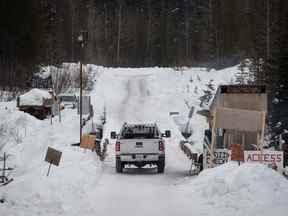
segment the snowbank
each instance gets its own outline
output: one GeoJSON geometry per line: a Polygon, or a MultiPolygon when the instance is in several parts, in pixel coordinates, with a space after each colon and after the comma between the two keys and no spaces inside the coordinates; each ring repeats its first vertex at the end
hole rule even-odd
{"type": "MultiPolygon", "coordinates": [[[[191,197],[197,197],[203,200],[208,207],[212,207],[216,210],[224,213],[221,215],[272,215],[283,216],[287,214],[288,207],[288,181],[279,173],[264,165],[255,163],[245,163],[240,166],[235,162],[230,162],[221,166],[203,171],[199,176],[188,184],[192,189],[189,193],[191,197]],[[232,209],[235,212],[231,212],[232,209]]],[[[216,211],[214,215],[218,215],[216,211]]]]}
{"type": "Polygon", "coordinates": [[[43,103],[43,99],[51,98],[51,97],[50,93],[46,90],[43,90],[35,88],[20,96],[20,105],[24,106],[26,105],[41,106],[43,103]]]}
{"type": "Polygon", "coordinates": [[[11,103],[0,103],[0,120],[1,118],[0,125],[0,153],[2,149],[4,152],[6,148],[8,150],[16,145],[22,143],[24,138],[31,135],[30,132],[34,130],[35,128],[39,127],[40,123],[39,120],[32,116],[26,113],[18,111],[16,108],[16,106],[15,102],[11,103]]]}
{"type": "MultiPolygon", "coordinates": [[[[15,169],[9,173],[9,178],[14,178],[13,182],[4,187],[0,187],[0,199],[4,200],[4,203],[0,203],[0,209],[1,215],[19,215],[23,216],[44,214],[45,215],[61,215],[65,213],[68,215],[79,215],[81,210],[85,209],[85,205],[86,194],[91,190],[91,186],[97,182],[102,171],[102,167],[99,159],[94,152],[82,150],[76,147],[71,147],[71,144],[79,141],[79,117],[76,110],[64,110],[62,114],[62,122],[59,122],[57,117],[53,119],[53,125],[50,124],[50,120],[41,121],[28,114],[18,111],[14,104],[0,103],[0,157],[5,151],[8,155],[7,166],[15,169]],[[46,175],[49,164],[44,160],[48,145],[62,152],[62,156],[59,167],[52,166],[49,178],[46,175]],[[80,206],[77,203],[82,200],[80,206]]],[[[85,133],[87,128],[83,128],[85,133]]]]}
{"type": "Polygon", "coordinates": [[[21,216],[38,215],[42,214],[47,216],[62,215],[81,215],[84,211],[86,216],[89,211],[92,216],[93,209],[87,207],[87,202],[92,201],[87,198],[87,193],[91,190],[91,186],[95,186],[101,174],[101,169],[100,162],[96,160],[95,153],[80,151],[82,150],[74,151],[67,149],[63,151],[63,156],[59,167],[52,166],[49,178],[46,175],[48,168],[48,164],[42,161],[37,166],[33,165],[28,172],[17,178],[11,183],[4,188],[0,188],[0,197],[6,201],[2,204],[0,204],[0,212],[6,215],[17,215],[21,216]]]}

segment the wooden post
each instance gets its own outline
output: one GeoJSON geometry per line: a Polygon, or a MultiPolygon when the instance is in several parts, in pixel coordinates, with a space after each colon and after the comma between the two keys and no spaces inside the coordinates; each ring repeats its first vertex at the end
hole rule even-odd
{"type": "Polygon", "coordinates": [[[78,38],[78,41],[80,45],[80,79],[80,95],[79,100],[80,122],[80,144],[81,146],[82,132],[82,98],[83,80],[82,73],[83,68],[82,63],[84,60],[84,52],[83,50],[86,45],[86,43],[88,39],[88,31],[86,31],[82,30],[81,33],[78,38]]]}
{"type": "Polygon", "coordinates": [[[244,150],[245,148],[245,134],[246,133],[242,132],[242,146],[244,150]]]}
{"type": "Polygon", "coordinates": [[[47,178],[49,176],[52,163],[50,163],[49,166],[47,174],[47,178]]]}
{"type": "Polygon", "coordinates": [[[52,107],[51,105],[50,112],[50,120],[51,126],[53,123],[52,117],[53,113],[52,107]]]}
{"type": "Polygon", "coordinates": [[[266,112],[263,111],[262,114],[262,127],[261,131],[262,129],[261,134],[261,141],[260,150],[263,151],[264,138],[265,132],[265,126],[266,116],[266,112]]]}
{"type": "Polygon", "coordinates": [[[59,114],[58,112],[59,117],[59,121],[61,124],[61,106],[59,101],[58,106],[59,114]]]}
{"type": "Polygon", "coordinates": [[[263,154],[263,147],[264,141],[265,129],[266,113],[264,110],[262,113],[262,125],[261,132],[260,145],[261,159],[261,163],[263,162],[262,158],[263,154]]]}
{"type": "Polygon", "coordinates": [[[256,142],[257,145],[257,150],[258,152],[260,148],[259,147],[259,132],[257,132],[257,139],[256,137],[257,143],[256,142]]]}
{"type": "Polygon", "coordinates": [[[82,63],[80,60],[80,91],[79,104],[80,108],[79,106],[80,116],[80,144],[81,146],[82,136],[82,87],[83,83],[82,76],[82,63]]]}
{"type": "Polygon", "coordinates": [[[229,148],[229,146],[231,143],[231,134],[228,133],[227,136],[228,136],[227,139],[228,140],[227,143],[227,148],[229,148]]]}
{"type": "Polygon", "coordinates": [[[217,117],[216,119],[217,112],[217,108],[215,112],[214,112],[212,125],[211,134],[211,146],[210,150],[212,163],[215,163],[213,162],[214,160],[214,156],[215,140],[216,142],[215,135],[216,123],[217,117]]]}
{"type": "Polygon", "coordinates": [[[6,154],[4,151],[3,165],[3,172],[2,175],[4,179],[5,177],[6,172],[5,174],[6,166],[6,154]]]}

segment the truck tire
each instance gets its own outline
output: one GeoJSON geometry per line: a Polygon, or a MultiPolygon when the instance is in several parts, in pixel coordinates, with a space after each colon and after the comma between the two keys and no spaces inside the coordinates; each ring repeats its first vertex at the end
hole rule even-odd
{"type": "Polygon", "coordinates": [[[159,160],[157,164],[158,169],[158,173],[164,173],[165,165],[165,158],[159,158],[159,160]]]}
{"type": "Polygon", "coordinates": [[[121,162],[120,158],[116,158],[116,172],[118,173],[122,173],[123,171],[124,166],[123,162],[121,162]]]}

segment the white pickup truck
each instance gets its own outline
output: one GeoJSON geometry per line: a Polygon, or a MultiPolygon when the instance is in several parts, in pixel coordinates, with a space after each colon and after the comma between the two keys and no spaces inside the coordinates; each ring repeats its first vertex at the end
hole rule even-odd
{"type": "Polygon", "coordinates": [[[117,138],[115,146],[116,156],[116,172],[122,173],[126,164],[132,164],[140,168],[147,164],[156,165],[158,168],[158,173],[163,173],[165,166],[165,145],[163,137],[171,137],[171,131],[165,131],[165,135],[161,133],[157,125],[158,124],[130,124],[124,123],[118,135],[116,132],[111,132],[111,139],[116,139],[117,138]]]}

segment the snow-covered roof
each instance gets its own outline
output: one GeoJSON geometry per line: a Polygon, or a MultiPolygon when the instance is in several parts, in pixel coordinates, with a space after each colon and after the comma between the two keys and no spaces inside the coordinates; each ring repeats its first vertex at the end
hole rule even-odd
{"type": "Polygon", "coordinates": [[[47,67],[43,67],[40,72],[36,73],[35,75],[43,79],[46,79],[50,77],[51,75],[51,67],[55,68],[57,67],[49,66],[47,67]]]}
{"type": "Polygon", "coordinates": [[[41,106],[43,103],[43,99],[47,99],[51,98],[51,97],[50,93],[46,90],[43,90],[35,88],[33,89],[32,89],[26,93],[20,96],[20,105],[24,106],[27,105],[41,106]]]}

